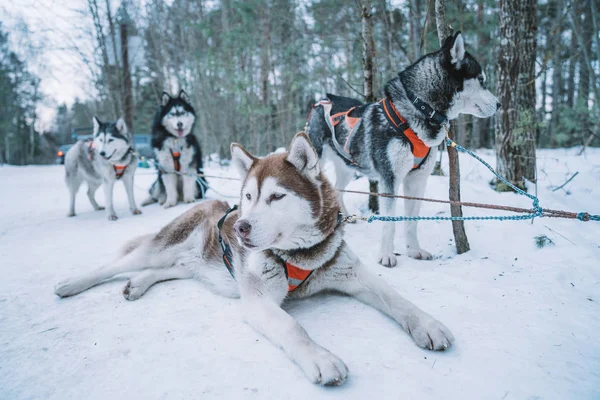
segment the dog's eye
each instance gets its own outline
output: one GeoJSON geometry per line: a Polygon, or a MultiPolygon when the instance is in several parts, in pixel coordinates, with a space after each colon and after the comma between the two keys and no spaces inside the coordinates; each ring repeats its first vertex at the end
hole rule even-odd
{"type": "Polygon", "coordinates": [[[108,144],[109,143],[113,142],[114,138],[113,140],[112,138],[108,140],[108,144]]]}
{"type": "Polygon", "coordinates": [[[246,193],[246,199],[250,201],[251,199],[251,195],[248,193],[246,193]]]}
{"type": "Polygon", "coordinates": [[[276,193],[274,193],[268,198],[267,203],[269,204],[273,201],[281,200],[282,198],[286,196],[286,194],[276,193]]]}

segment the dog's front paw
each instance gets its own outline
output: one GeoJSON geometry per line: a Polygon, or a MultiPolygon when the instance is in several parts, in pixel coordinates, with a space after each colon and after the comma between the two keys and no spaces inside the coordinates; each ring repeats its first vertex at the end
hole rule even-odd
{"type": "Polygon", "coordinates": [[[136,208],[137,209],[134,209],[131,211],[133,215],[138,215],[142,214],[141,210],[140,210],[136,208]]]}
{"type": "Polygon", "coordinates": [[[108,220],[111,221],[116,221],[118,218],[116,214],[109,214],[108,216],[108,220]]]}
{"type": "Polygon", "coordinates": [[[407,250],[408,256],[414,259],[423,260],[431,260],[433,259],[433,255],[427,251],[420,248],[407,248],[407,250]]]}
{"type": "Polygon", "coordinates": [[[54,289],[54,293],[60,297],[66,297],[71,296],[77,294],[81,292],[80,287],[72,280],[68,279],[61,281],[55,285],[54,289]]]}
{"type": "Polygon", "coordinates": [[[309,380],[314,383],[329,386],[337,386],[342,384],[348,376],[348,368],[342,360],[321,346],[314,345],[307,351],[301,353],[295,360],[303,371],[309,380]]]}
{"type": "Polygon", "coordinates": [[[415,342],[418,346],[425,349],[442,351],[445,350],[451,346],[454,338],[450,330],[437,320],[429,316],[418,319],[414,326],[409,326],[409,331],[415,342]]]}
{"type": "Polygon", "coordinates": [[[67,217],[74,217],[76,215],[75,212],[69,212],[67,215],[67,217]]]}
{"type": "Polygon", "coordinates": [[[98,211],[105,210],[105,207],[101,206],[98,206],[93,209],[96,211],[98,211]]]}
{"type": "Polygon", "coordinates": [[[172,207],[176,205],[177,204],[177,200],[166,200],[164,204],[164,208],[167,209],[172,207]]]}
{"type": "Polygon", "coordinates": [[[380,256],[379,260],[379,264],[380,264],[386,267],[391,268],[395,267],[397,264],[397,260],[395,255],[392,251],[391,253],[384,253],[380,256]]]}
{"type": "Polygon", "coordinates": [[[131,280],[129,280],[127,284],[124,288],[123,290],[123,294],[126,300],[133,301],[139,299],[143,294],[145,292],[141,290],[141,288],[132,284],[131,280]]]}
{"type": "Polygon", "coordinates": [[[184,198],[184,203],[193,203],[197,200],[193,197],[188,197],[190,198],[184,198]]]}

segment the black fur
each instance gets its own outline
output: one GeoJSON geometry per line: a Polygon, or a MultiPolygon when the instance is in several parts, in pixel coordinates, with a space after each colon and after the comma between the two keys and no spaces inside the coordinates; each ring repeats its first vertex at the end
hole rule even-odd
{"type": "MultiPolygon", "coordinates": [[[[164,93],[162,97],[168,96],[168,101],[159,105],[153,121],[151,144],[155,152],[164,150],[164,141],[170,137],[176,137],[169,132],[162,123],[163,118],[175,107],[181,107],[187,112],[192,114],[196,117],[195,109],[188,101],[184,91],[182,90],[178,97],[171,97],[164,93]]],[[[203,158],[201,148],[198,140],[194,134],[195,120],[189,134],[185,136],[185,143],[184,148],[192,148],[194,156],[189,170],[199,173],[203,173],[203,158]]],[[[154,200],[158,200],[159,196],[165,193],[165,185],[162,178],[164,172],[158,167],[158,177],[149,190],[150,195],[154,200]]],[[[196,198],[202,198],[207,186],[202,187],[198,181],[197,183],[196,198]]],[[[206,180],[202,178],[201,179],[206,185],[206,180]]],[[[173,168],[170,164],[167,168],[173,168]]]]}

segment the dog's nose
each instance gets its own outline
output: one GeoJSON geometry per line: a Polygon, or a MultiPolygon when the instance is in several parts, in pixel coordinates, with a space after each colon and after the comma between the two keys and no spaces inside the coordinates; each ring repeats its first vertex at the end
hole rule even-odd
{"type": "Polygon", "coordinates": [[[496,106],[497,104],[497,110],[499,110],[502,106],[503,105],[499,102],[497,102],[496,106]]]}
{"type": "Polygon", "coordinates": [[[183,124],[182,122],[178,122],[177,125],[178,129],[182,129],[183,125],[183,124]]]}
{"type": "Polygon", "coordinates": [[[237,221],[234,225],[234,229],[237,234],[241,237],[246,239],[249,235],[252,227],[248,221],[242,219],[237,221]]]}
{"type": "Polygon", "coordinates": [[[105,156],[106,155],[105,151],[101,151],[99,152],[100,156],[105,156]]]}

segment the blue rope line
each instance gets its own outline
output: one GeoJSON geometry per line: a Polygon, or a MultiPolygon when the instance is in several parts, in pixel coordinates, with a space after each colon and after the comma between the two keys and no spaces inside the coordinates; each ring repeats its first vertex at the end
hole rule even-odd
{"type": "Polygon", "coordinates": [[[187,174],[173,169],[168,169],[158,162],[153,160],[148,159],[151,163],[155,165],[157,168],[167,172],[171,172],[183,176],[187,175],[194,176],[200,187],[202,194],[202,198],[206,198],[206,193],[209,189],[213,191],[218,195],[222,197],[231,198],[237,198],[237,196],[233,196],[225,195],[219,192],[209,185],[205,179],[197,174],[191,173],[187,174]]]}
{"type": "MultiPolygon", "coordinates": [[[[533,203],[533,212],[529,214],[502,216],[469,216],[465,217],[443,216],[425,217],[417,216],[413,217],[403,216],[384,216],[372,215],[366,220],[370,223],[376,220],[389,222],[402,221],[435,220],[457,221],[488,220],[496,220],[500,221],[509,220],[528,220],[543,216],[543,210],[539,203],[539,199],[535,196],[528,193],[520,189],[501,176],[484,160],[469,150],[459,145],[450,139],[446,137],[446,146],[455,148],[459,151],[464,152],[475,158],[485,166],[501,181],[513,189],[514,191],[531,199],[533,203]]],[[[589,216],[590,220],[594,217],[600,217],[600,216],[589,216]]]]}

